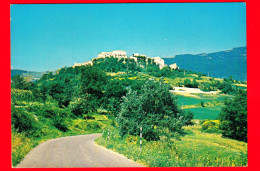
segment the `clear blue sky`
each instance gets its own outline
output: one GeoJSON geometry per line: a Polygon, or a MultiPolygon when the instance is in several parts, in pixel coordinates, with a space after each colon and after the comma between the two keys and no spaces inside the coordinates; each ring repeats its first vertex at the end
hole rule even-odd
{"type": "Polygon", "coordinates": [[[79,63],[88,61],[97,56],[97,54],[103,51],[126,50],[128,57],[133,53],[145,54],[151,57],[156,56],[166,57],[181,54],[194,54],[212,52],[230,49],[234,47],[246,46],[246,7],[245,3],[164,3],[160,4],[71,4],[11,5],[11,64],[13,69],[23,69],[33,71],[39,71],[54,70],[66,66],[72,66],[75,62],[79,63]]]}

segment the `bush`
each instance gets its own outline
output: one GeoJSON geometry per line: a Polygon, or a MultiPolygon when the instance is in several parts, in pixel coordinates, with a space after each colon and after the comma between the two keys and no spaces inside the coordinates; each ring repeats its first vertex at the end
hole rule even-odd
{"type": "Polygon", "coordinates": [[[58,129],[64,132],[68,130],[67,126],[64,119],[58,116],[57,116],[53,118],[53,125],[58,129]]]}
{"type": "Polygon", "coordinates": [[[12,125],[15,130],[20,133],[23,132],[27,134],[27,135],[31,135],[34,134],[35,136],[39,133],[40,129],[40,126],[37,120],[35,115],[34,114],[29,112],[24,108],[20,107],[16,107],[12,106],[11,113],[12,125]]]}
{"type": "Polygon", "coordinates": [[[187,87],[193,87],[190,79],[185,79],[184,82],[184,86],[187,87]]]}
{"type": "Polygon", "coordinates": [[[75,101],[71,101],[69,107],[69,108],[74,115],[77,116],[83,116],[85,114],[96,112],[97,112],[98,100],[92,95],[82,95],[81,98],[76,99],[75,101]]]}
{"type": "Polygon", "coordinates": [[[12,149],[12,165],[15,166],[25,157],[25,155],[29,153],[36,144],[32,141],[34,140],[29,138],[24,134],[26,133],[18,133],[14,130],[12,128],[12,135],[11,139],[12,149]]]}
{"type": "Polygon", "coordinates": [[[220,125],[220,121],[218,120],[208,120],[204,122],[203,121],[202,128],[201,126],[202,131],[209,133],[215,133],[220,132],[219,125],[220,125]]]}
{"type": "Polygon", "coordinates": [[[193,124],[192,120],[194,117],[194,113],[190,111],[185,111],[184,114],[184,125],[194,125],[194,122],[193,124]]]}
{"type": "Polygon", "coordinates": [[[76,119],[75,121],[74,119],[68,127],[70,130],[83,131],[94,132],[101,131],[102,128],[103,130],[103,125],[100,121],[90,120],[87,121],[82,119],[76,119]]]}
{"type": "Polygon", "coordinates": [[[201,101],[201,106],[204,107],[205,107],[205,105],[204,101],[201,101]]]}

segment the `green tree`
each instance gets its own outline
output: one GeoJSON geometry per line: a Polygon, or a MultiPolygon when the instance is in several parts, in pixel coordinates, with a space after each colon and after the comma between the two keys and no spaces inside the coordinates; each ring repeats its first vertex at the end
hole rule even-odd
{"type": "Polygon", "coordinates": [[[185,79],[184,82],[184,86],[187,87],[192,87],[191,80],[189,79],[185,79]]]}
{"type": "Polygon", "coordinates": [[[220,128],[224,137],[227,137],[247,142],[247,91],[242,90],[238,90],[238,92],[234,99],[226,100],[225,103],[225,107],[223,107],[219,116],[219,118],[221,122],[220,128]]]}
{"type": "Polygon", "coordinates": [[[125,97],[123,97],[123,102],[121,105],[121,110],[117,118],[118,123],[121,136],[128,134],[133,135],[138,135],[141,126],[143,129],[143,135],[145,139],[150,140],[158,140],[161,134],[168,136],[172,136],[176,132],[181,132],[181,127],[183,126],[185,118],[180,111],[177,106],[177,101],[176,96],[169,92],[169,85],[161,83],[149,81],[144,84],[139,92],[129,89],[129,90],[125,97]]]}
{"type": "Polygon", "coordinates": [[[204,107],[205,107],[204,101],[201,101],[201,106],[204,107]]]}
{"type": "Polygon", "coordinates": [[[192,87],[194,88],[198,88],[199,84],[196,80],[196,78],[194,78],[192,82],[192,87]]]}
{"type": "Polygon", "coordinates": [[[86,94],[90,94],[98,98],[99,99],[101,99],[103,95],[104,88],[107,83],[108,79],[108,77],[105,73],[105,72],[100,70],[100,69],[87,65],[88,66],[84,66],[81,68],[80,79],[80,84],[81,94],[85,95],[86,94]]]}
{"type": "Polygon", "coordinates": [[[12,77],[12,85],[11,83],[12,88],[19,89],[26,89],[27,88],[26,83],[23,76],[17,75],[16,75],[12,77]]]}

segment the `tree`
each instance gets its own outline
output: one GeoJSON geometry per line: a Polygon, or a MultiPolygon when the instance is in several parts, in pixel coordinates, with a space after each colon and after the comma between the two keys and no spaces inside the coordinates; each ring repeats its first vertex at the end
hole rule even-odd
{"type": "Polygon", "coordinates": [[[192,87],[194,88],[198,88],[199,84],[196,80],[196,78],[194,78],[192,82],[192,87]]]}
{"type": "Polygon", "coordinates": [[[220,128],[224,137],[227,137],[247,142],[247,91],[243,90],[238,90],[238,92],[234,99],[228,100],[225,101],[225,107],[223,107],[219,116],[220,122],[221,120],[220,128]]]}
{"type": "Polygon", "coordinates": [[[123,102],[121,105],[121,110],[117,118],[118,126],[119,124],[120,135],[123,136],[127,134],[134,135],[138,135],[141,126],[143,129],[143,137],[147,140],[157,140],[160,138],[160,134],[167,136],[171,136],[176,132],[180,133],[185,120],[185,116],[180,111],[177,106],[177,100],[175,95],[169,92],[169,85],[159,82],[147,81],[142,87],[139,93],[130,89],[129,90],[125,97],[123,97],[123,102]]]}
{"type": "Polygon", "coordinates": [[[185,79],[184,82],[184,86],[187,87],[192,87],[191,80],[189,79],[185,79]]]}
{"type": "Polygon", "coordinates": [[[201,106],[204,107],[205,107],[204,101],[201,101],[201,106]]]}
{"type": "Polygon", "coordinates": [[[26,87],[26,83],[23,76],[17,75],[16,75],[12,77],[12,88],[19,89],[25,89],[26,87]]]}
{"type": "Polygon", "coordinates": [[[108,79],[108,78],[104,71],[101,71],[100,69],[87,65],[88,66],[83,66],[81,70],[80,76],[81,86],[80,84],[81,94],[90,94],[98,98],[98,99],[102,98],[103,94],[103,91],[108,79]]]}

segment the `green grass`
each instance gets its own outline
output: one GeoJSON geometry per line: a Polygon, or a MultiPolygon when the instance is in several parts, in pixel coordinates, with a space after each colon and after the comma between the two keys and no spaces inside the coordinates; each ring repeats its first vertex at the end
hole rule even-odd
{"type": "Polygon", "coordinates": [[[217,119],[218,116],[221,110],[221,107],[223,106],[215,106],[213,107],[206,107],[202,108],[202,107],[197,108],[183,109],[186,111],[190,111],[194,113],[194,119],[208,119],[213,120],[217,119]]]}
{"type": "Polygon", "coordinates": [[[230,98],[230,96],[220,94],[218,95],[212,96],[214,95],[209,95],[197,94],[196,96],[200,98],[190,97],[179,95],[177,96],[178,100],[178,104],[180,108],[183,106],[184,110],[193,112],[194,114],[194,119],[210,119],[212,120],[217,119],[222,107],[224,106],[224,99],[226,98],[230,98]],[[201,101],[203,101],[206,107],[201,107],[201,101]]]}
{"type": "Polygon", "coordinates": [[[144,140],[142,149],[140,149],[138,137],[130,136],[122,138],[118,135],[118,133],[114,128],[110,133],[110,141],[108,142],[106,138],[106,131],[103,136],[96,140],[96,143],[112,150],[120,153],[137,162],[146,166],[153,167],[187,167],[210,166],[247,166],[247,143],[242,142],[230,139],[222,138],[220,134],[214,134],[204,133],[200,131],[200,126],[189,126],[184,128],[186,135],[182,136],[180,141],[174,140],[174,142],[153,141],[149,142],[145,141],[144,140]]]}
{"type": "Polygon", "coordinates": [[[190,97],[179,95],[177,95],[178,101],[178,105],[181,106],[183,102],[183,105],[189,105],[200,104],[201,102],[202,101],[206,103],[207,102],[223,102],[226,97],[229,97],[225,95],[215,95],[217,96],[210,95],[212,96],[208,95],[199,94],[195,95],[199,98],[192,97],[190,97]]]}

